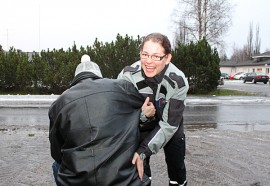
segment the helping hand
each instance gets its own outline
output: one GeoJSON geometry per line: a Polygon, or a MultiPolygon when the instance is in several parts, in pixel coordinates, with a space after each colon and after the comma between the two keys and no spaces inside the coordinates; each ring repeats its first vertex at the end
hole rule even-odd
{"type": "Polygon", "coordinates": [[[143,105],[142,104],[142,109],[141,107],[143,114],[144,112],[145,116],[149,118],[154,116],[156,111],[156,110],[152,102],[150,102],[150,98],[148,97],[147,97],[143,105]]]}
{"type": "Polygon", "coordinates": [[[140,180],[142,180],[144,172],[143,160],[142,160],[137,152],[135,152],[132,160],[132,164],[134,165],[136,164],[137,169],[140,180]]]}

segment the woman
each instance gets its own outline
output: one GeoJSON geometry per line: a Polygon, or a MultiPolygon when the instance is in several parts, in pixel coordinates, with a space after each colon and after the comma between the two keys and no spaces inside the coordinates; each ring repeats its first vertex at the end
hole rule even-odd
{"type": "Polygon", "coordinates": [[[184,161],[185,157],[185,138],[183,124],[183,113],[185,106],[185,101],[188,89],[189,88],[187,80],[183,72],[170,62],[172,57],[171,50],[171,45],[169,40],[166,36],[159,33],[152,33],[144,38],[140,47],[140,61],[136,62],[130,66],[124,68],[118,77],[125,79],[133,83],[138,90],[145,98],[149,97],[151,102],[155,105],[156,112],[154,117],[148,118],[142,114],[140,127],[141,135],[141,143],[133,160],[137,158],[145,159],[145,163],[144,167],[146,175],[151,178],[151,172],[149,163],[151,155],[157,153],[162,147],[164,150],[169,179],[169,185],[187,185],[186,174],[186,170],[184,161]]]}

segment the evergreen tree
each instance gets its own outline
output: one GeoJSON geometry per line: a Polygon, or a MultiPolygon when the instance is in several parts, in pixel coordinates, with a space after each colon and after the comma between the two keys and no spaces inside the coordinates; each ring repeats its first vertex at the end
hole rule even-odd
{"type": "Polygon", "coordinates": [[[46,61],[40,59],[42,58],[38,55],[40,54],[35,53],[32,57],[33,57],[31,62],[32,66],[32,81],[34,88],[44,87],[43,80],[45,76],[45,69],[47,68],[47,64],[46,61]]]}
{"type": "Polygon", "coordinates": [[[19,52],[20,53],[22,52],[18,50],[16,50],[12,47],[11,47],[4,61],[4,70],[3,72],[5,73],[4,78],[5,86],[6,90],[16,90],[16,76],[17,66],[20,60],[19,56],[19,52]]]}
{"type": "Polygon", "coordinates": [[[208,43],[205,39],[199,41],[195,44],[192,42],[187,45],[178,44],[173,52],[172,62],[180,69],[184,72],[187,78],[190,85],[189,93],[202,93],[202,94],[210,92],[216,89],[217,87],[220,75],[219,64],[219,58],[218,53],[216,49],[212,50],[210,45],[208,43]]]}
{"type": "Polygon", "coordinates": [[[100,67],[104,77],[111,78],[116,78],[117,76],[124,67],[131,64],[136,61],[139,60],[139,47],[140,39],[139,35],[138,38],[134,40],[133,37],[129,37],[127,34],[124,38],[118,34],[115,42],[108,43],[108,41],[104,44],[96,39],[92,47],[91,48],[91,58],[93,58],[93,61],[97,63],[100,67]]]}
{"type": "MultiPolygon", "coordinates": [[[[42,50],[40,54],[35,54],[30,58],[21,51],[11,48],[7,54],[0,48],[0,67],[1,73],[0,77],[1,89],[8,90],[13,90],[27,88],[30,92],[30,88],[38,89],[44,93],[44,89],[48,93],[60,94],[69,87],[69,85],[73,78],[76,67],[80,62],[82,54],[90,54],[91,60],[95,62],[100,66],[103,76],[109,78],[115,78],[125,66],[129,65],[139,60],[139,47],[141,40],[139,36],[135,39],[127,35],[124,37],[118,34],[115,41],[103,43],[96,39],[92,46],[80,47],[79,51],[75,43],[66,52],[62,49],[49,51],[42,50]]],[[[216,49],[212,50],[207,41],[204,38],[196,43],[190,42],[187,46],[182,43],[178,43],[172,52],[173,54],[172,62],[185,73],[190,85],[190,89],[189,93],[206,93],[216,89],[220,75],[219,66],[219,57],[216,49]]]]}
{"type": "Polygon", "coordinates": [[[3,49],[1,45],[0,46],[0,73],[1,71],[0,76],[0,89],[1,91],[4,90],[5,78],[5,62],[4,64],[6,56],[3,49]]]}
{"type": "Polygon", "coordinates": [[[28,59],[28,55],[24,53],[18,53],[20,54],[19,59],[20,59],[17,66],[16,73],[16,89],[22,91],[24,91],[28,89],[32,84],[32,71],[31,64],[28,59]]]}

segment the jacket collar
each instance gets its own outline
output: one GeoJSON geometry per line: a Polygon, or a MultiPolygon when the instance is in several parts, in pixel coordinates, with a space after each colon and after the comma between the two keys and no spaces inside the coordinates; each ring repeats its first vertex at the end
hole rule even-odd
{"type": "Polygon", "coordinates": [[[79,82],[84,79],[86,79],[90,78],[94,80],[95,79],[102,79],[102,78],[98,76],[91,72],[85,71],[87,72],[82,72],[76,75],[72,81],[70,85],[70,87],[74,86],[75,85],[79,82]]]}
{"type": "Polygon", "coordinates": [[[168,63],[167,65],[165,65],[164,69],[158,74],[153,77],[147,77],[144,72],[143,69],[141,69],[142,75],[145,79],[145,81],[150,83],[159,84],[161,83],[165,73],[169,65],[168,63]]]}

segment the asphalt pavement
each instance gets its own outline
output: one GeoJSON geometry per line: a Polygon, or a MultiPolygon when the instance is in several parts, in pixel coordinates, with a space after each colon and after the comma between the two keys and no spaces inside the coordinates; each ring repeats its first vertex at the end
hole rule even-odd
{"type": "Polygon", "coordinates": [[[268,97],[270,97],[270,86],[269,82],[266,84],[265,84],[261,82],[257,82],[256,84],[249,82],[243,83],[243,80],[225,80],[224,83],[225,84],[218,87],[221,88],[235,90],[247,92],[253,93],[259,96],[268,97]]]}
{"type": "MultiPolygon", "coordinates": [[[[269,94],[270,86],[262,84],[243,84],[242,81],[225,81],[225,85],[218,87],[256,93],[256,96],[246,97],[233,96],[219,97],[214,95],[207,97],[195,97],[189,96],[187,100],[187,108],[185,112],[186,132],[187,147],[186,158],[187,174],[190,186],[197,186],[201,185],[212,186],[234,185],[265,186],[270,185],[269,176],[270,158],[269,160],[270,138],[270,130],[262,128],[268,126],[270,122],[267,117],[269,112],[270,98],[269,94]],[[260,114],[256,114],[258,119],[253,119],[254,110],[248,108],[252,106],[258,107],[260,114]]],[[[50,186],[54,184],[51,168],[52,159],[50,155],[48,136],[48,120],[47,116],[48,106],[59,96],[55,95],[48,95],[44,96],[36,95],[6,95],[0,97],[0,145],[2,150],[0,152],[0,185],[23,186],[21,185],[50,186]]],[[[168,185],[168,181],[163,151],[162,150],[151,158],[151,162],[153,177],[153,186],[161,186],[168,185]]]]}

